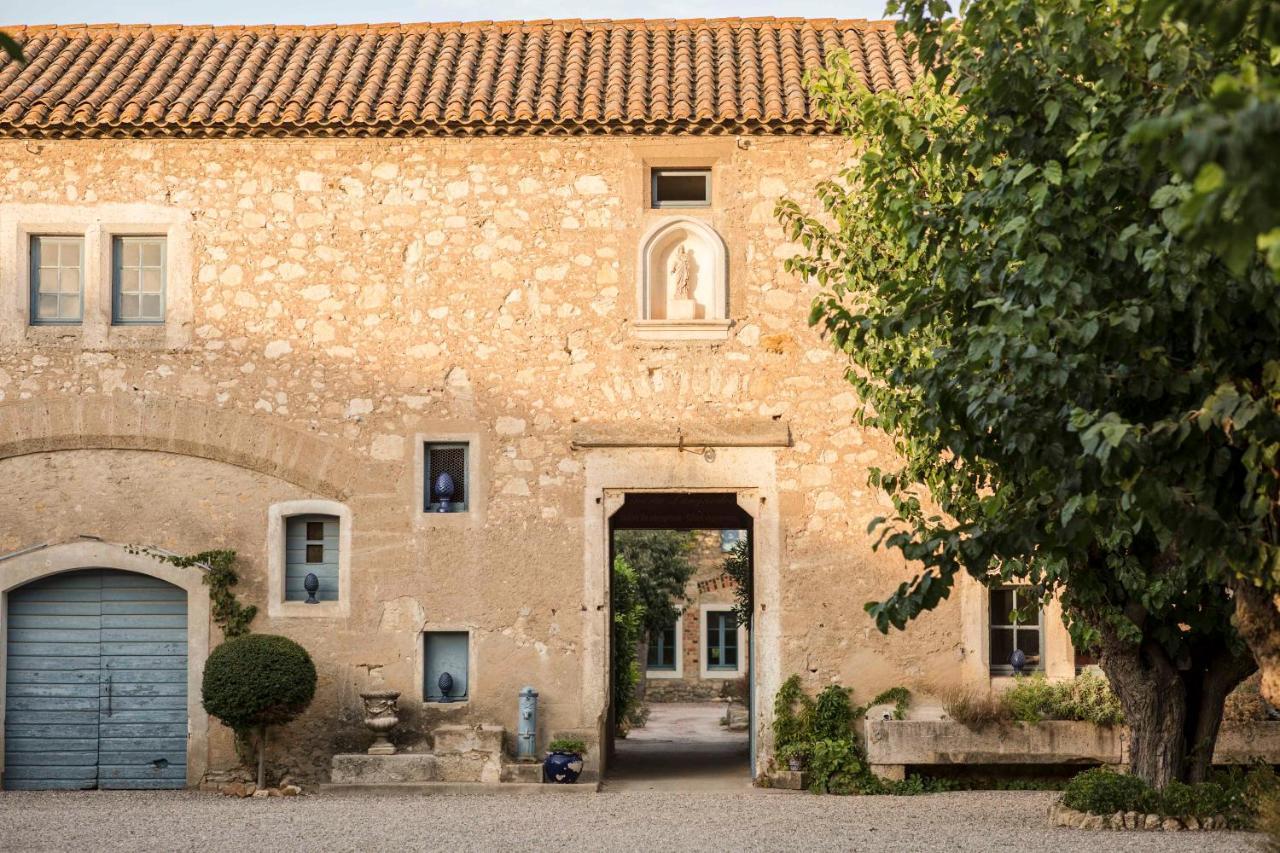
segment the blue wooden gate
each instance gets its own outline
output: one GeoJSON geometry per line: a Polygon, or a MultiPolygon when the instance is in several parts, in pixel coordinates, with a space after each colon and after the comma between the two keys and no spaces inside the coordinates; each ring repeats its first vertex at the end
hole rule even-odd
{"type": "Polygon", "coordinates": [[[51,576],[16,589],[8,596],[4,787],[8,789],[180,788],[185,786],[187,729],[187,667],[186,592],[150,576],[112,570],[90,569],[51,576]]]}

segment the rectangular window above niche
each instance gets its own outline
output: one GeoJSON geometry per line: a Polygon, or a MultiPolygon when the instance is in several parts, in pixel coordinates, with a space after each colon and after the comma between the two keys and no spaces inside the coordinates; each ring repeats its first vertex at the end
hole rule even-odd
{"type": "Polygon", "coordinates": [[[468,508],[469,472],[469,462],[470,444],[465,442],[450,442],[432,443],[425,443],[423,456],[424,510],[434,513],[466,512],[468,508]]]}
{"type": "Polygon", "coordinates": [[[423,634],[424,652],[424,700],[443,703],[468,700],[469,696],[469,633],[465,631],[428,631],[423,634]],[[447,674],[447,679],[441,679],[447,674]]]}
{"type": "Polygon", "coordinates": [[[662,169],[654,168],[651,173],[651,207],[656,208],[706,208],[711,206],[711,169],[662,169]]]}

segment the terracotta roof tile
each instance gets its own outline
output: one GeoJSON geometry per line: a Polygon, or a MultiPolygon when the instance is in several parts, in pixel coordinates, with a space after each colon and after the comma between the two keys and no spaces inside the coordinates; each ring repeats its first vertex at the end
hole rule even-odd
{"type": "Polygon", "coordinates": [[[888,22],[759,18],[706,20],[536,21],[398,25],[221,27],[92,25],[5,27],[25,46],[26,66],[0,58],[0,136],[120,136],[395,135],[531,133],[794,133],[826,130],[803,85],[804,72],[821,66],[834,50],[848,50],[864,83],[877,91],[906,91],[918,74],[888,22]]]}

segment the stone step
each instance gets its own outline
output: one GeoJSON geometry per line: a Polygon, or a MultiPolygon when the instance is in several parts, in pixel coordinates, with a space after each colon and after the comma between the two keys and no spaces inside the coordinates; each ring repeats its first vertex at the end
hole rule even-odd
{"type": "Polygon", "coordinates": [[[542,782],[543,768],[541,762],[520,762],[516,763],[503,763],[500,780],[503,783],[527,783],[538,784],[542,782]]]}
{"type": "Polygon", "coordinates": [[[436,755],[428,753],[402,753],[391,755],[371,755],[363,753],[334,755],[331,762],[331,783],[341,785],[397,784],[432,782],[439,780],[439,767],[436,755]]]}

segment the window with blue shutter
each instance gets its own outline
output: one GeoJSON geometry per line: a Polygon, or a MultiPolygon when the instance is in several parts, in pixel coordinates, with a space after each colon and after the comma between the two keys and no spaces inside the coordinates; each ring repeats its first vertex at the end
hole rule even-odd
{"type": "Polygon", "coordinates": [[[676,670],[676,650],[679,639],[677,629],[677,616],[673,614],[671,624],[660,631],[654,632],[650,635],[648,649],[646,666],[647,670],[676,670]]]}
{"type": "Polygon", "coordinates": [[[327,515],[299,515],[286,519],[285,601],[306,601],[309,596],[304,586],[306,575],[314,573],[320,585],[315,596],[318,601],[336,601],[339,597],[339,518],[327,515]]]}
{"type": "Polygon", "coordinates": [[[432,702],[457,701],[469,698],[469,634],[464,631],[427,631],[424,636],[424,690],[426,700],[432,702]],[[441,676],[447,672],[452,683],[446,695],[441,688],[441,676]]]}
{"type": "Polygon", "coordinates": [[[706,616],[706,669],[711,670],[737,670],[739,656],[737,623],[733,611],[707,611],[706,616]]]}

